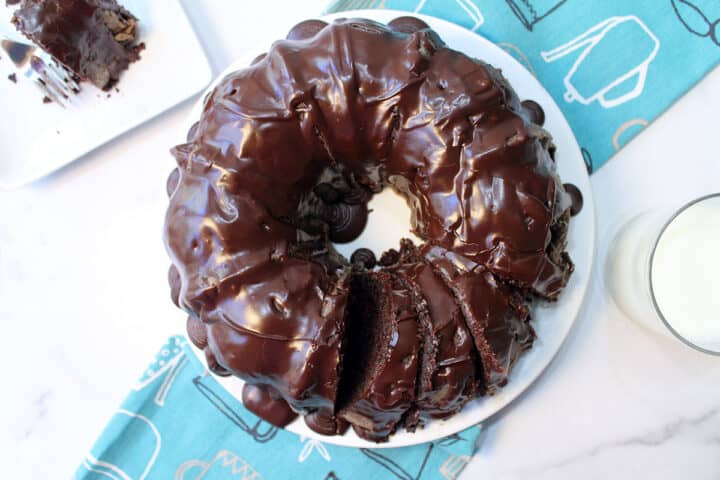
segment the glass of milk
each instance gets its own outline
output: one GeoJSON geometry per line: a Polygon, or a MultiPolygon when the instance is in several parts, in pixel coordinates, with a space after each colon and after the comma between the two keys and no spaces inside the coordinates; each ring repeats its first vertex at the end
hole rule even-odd
{"type": "Polygon", "coordinates": [[[625,314],[649,330],[675,337],[695,349],[710,354],[720,355],[720,192],[694,200],[676,211],[662,212],[652,211],[641,214],[630,221],[620,230],[614,241],[608,258],[607,285],[615,302],[625,314]]]}

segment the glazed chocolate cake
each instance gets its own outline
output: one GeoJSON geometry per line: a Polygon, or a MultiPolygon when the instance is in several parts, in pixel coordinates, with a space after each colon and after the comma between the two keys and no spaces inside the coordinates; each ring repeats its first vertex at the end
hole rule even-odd
{"type": "Polygon", "coordinates": [[[327,435],[343,433],[350,423],[360,437],[383,442],[401,425],[411,430],[434,418],[444,418],[459,412],[468,401],[504,386],[515,359],[534,342],[528,307],[530,298],[557,299],[574,268],[565,250],[571,200],[557,175],[551,137],[542,127],[542,110],[534,103],[522,104],[498,69],[447,47],[424,22],[405,16],[386,25],[364,19],[303,22],[248,67],[224,77],[205,100],[200,120],[189,130],[187,142],[172,149],[178,165],[168,180],[169,205],[164,236],[173,265],[169,273],[173,301],[189,313],[188,336],[206,355],[209,368],[219,375],[235,375],[246,381],[246,407],[273,424],[284,426],[300,413],[311,429],[327,435]],[[332,242],[347,242],[359,237],[368,219],[367,201],[387,187],[406,198],[418,246],[404,240],[399,249],[385,252],[377,262],[371,250],[359,249],[349,261],[337,252],[332,242]]]}
{"type": "Polygon", "coordinates": [[[140,51],[144,48],[144,44],[136,44],[137,30],[137,19],[114,0],[23,0],[13,17],[12,21],[16,28],[33,42],[48,53],[81,80],[89,81],[102,90],[109,90],[116,85],[122,72],[128,68],[131,63],[139,59],[140,51]]]}

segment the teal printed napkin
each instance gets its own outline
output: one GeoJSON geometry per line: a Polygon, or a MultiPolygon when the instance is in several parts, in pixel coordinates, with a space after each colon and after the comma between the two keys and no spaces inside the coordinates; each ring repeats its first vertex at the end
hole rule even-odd
{"type": "Polygon", "coordinates": [[[77,480],[229,480],[312,479],[322,480],[383,479],[415,480],[456,479],[476,450],[480,430],[477,426],[438,441],[417,446],[387,449],[359,449],[339,447],[312,439],[300,437],[266,423],[246,410],[242,404],[224,390],[199,361],[182,336],[170,338],[112,418],[76,473],[77,480]]]}
{"type": "Polygon", "coordinates": [[[368,8],[386,8],[426,14],[451,21],[487,37],[514,57],[536,76],[554,98],[566,116],[575,133],[590,171],[598,168],[707,73],[720,62],[720,0],[372,0],[338,0],[328,8],[328,12],[368,8]]]}

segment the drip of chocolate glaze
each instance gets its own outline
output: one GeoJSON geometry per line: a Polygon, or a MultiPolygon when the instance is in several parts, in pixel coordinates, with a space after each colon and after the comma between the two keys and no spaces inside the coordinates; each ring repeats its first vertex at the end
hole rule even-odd
{"type": "Polygon", "coordinates": [[[329,24],[320,20],[306,20],[295,25],[287,34],[286,39],[291,40],[305,40],[313,37],[325,27],[329,24]]]}
{"type": "Polygon", "coordinates": [[[369,269],[373,269],[377,263],[375,255],[373,251],[369,249],[365,248],[359,248],[352,253],[350,260],[351,264],[355,266],[356,265],[362,268],[369,269]]]}
{"type": "Polygon", "coordinates": [[[305,414],[304,419],[307,426],[314,431],[324,435],[341,435],[345,433],[349,427],[348,421],[317,411],[305,414]]]}
{"type": "Polygon", "coordinates": [[[171,265],[168,271],[168,282],[170,286],[171,290],[171,299],[173,303],[177,306],[179,306],[179,299],[181,284],[180,274],[175,266],[171,265]]]}
{"type": "Polygon", "coordinates": [[[282,398],[270,387],[245,383],[242,392],[242,400],[245,407],[250,411],[271,424],[282,428],[289,424],[298,416],[282,398]]]}
{"type": "Polygon", "coordinates": [[[204,353],[205,351],[206,360],[209,370],[215,374],[222,377],[227,377],[232,375],[232,372],[219,363],[216,356],[212,352],[209,348],[205,348],[204,353]]]}
{"type": "Polygon", "coordinates": [[[174,168],[168,177],[166,184],[166,192],[168,197],[172,196],[173,193],[176,189],[179,183],[180,177],[180,172],[178,168],[174,168]]]}
{"type": "Polygon", "coordinates": [[[367,204],[363,203],[356,204],[340,203],[335,203],[326,208],[323,213],[323,220],[325,220],[330,228],[329,235],[330,240],[337,243],[346,243],[351,241],[358,237],[364,231],[368,218],[368,213],[367,204]]]}
{"type": "Polygon", "coordinates": [[[521,105],[529,120],[534,123],[540,126],[544,125],[545,121],[545,113],[542,107],[536,102],[532,100],[524,100],[521,105]]]}
{"type": "Polygon", "coordinates": [[[582,194],[578,187],[573,184],[569,183],[564,183],[564,188],[570,197],[571,201],[570,213],[573,216],[577,215],[582,209],[584,203],[582,194]]]}
{"type": "Polygon", "coordinates": [[[262,53],[254,58],[251,62],[250,65],[254,65],[258,63],[264,59],[267,55],[264,53],[262,53]]]}
{"type": "Polygon", "coordinates": [[[187,319],[187,324],[186,328],[189,338],[193,344],[197,347],[204,350],[207,346],[207,335],[205,327],[197,317],[193,315],[189,315],[187,319]]]}
{"type": "Polygon", "coordinates": [[[392,30],[396,32],[408,34],[412,34],[418,31],[430,28],[425,22],[415,17],[409,16],[402,16],[394,19],[388,23],[388,27],[392,30]]]}
{"type": "Polygon", "coordinates": [[[195,122],[189,129],[186,136],[186,141],[190,142],[194,141],[195,138],[199,127],[199,122],[195,122]]]}

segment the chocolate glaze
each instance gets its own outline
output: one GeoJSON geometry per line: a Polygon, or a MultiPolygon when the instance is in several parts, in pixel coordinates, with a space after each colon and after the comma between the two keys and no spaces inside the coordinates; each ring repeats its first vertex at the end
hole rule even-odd
{"type": "Polygon", "coordinates": [[[359,436],[368,440],[378,442],[387,441],[388,437],[396,430],[406,412],[411,408],[415,399],[420,347],[417,318],[417,312],[414,307],[411,294],[397,276],[370,273],[369,275],[378,275],[378,281],[389,282],[390,292],[388,300],[390,304],[389,317],[385,321],[392,322],[391,332],[386,338],[388,343],[379,348],[387,348],[382,364],[378,366],[371,380],[364,391],[339,413],[340,418],[348,421],[359,436]]]}
{"type": "Polygon", "coordinates": [[[180,170],[177,168],[173,169],[168,177],[166,184],[166,192],[169,198],[173,193],[176,189],[179,183],[180,179],[180,170]]]}
{"type": "MultiPolygon", "coordinates": [[[[533,338],[524,313],[514,303],[520,291],[555,299],[573,268],[564,250],[570,199],[556,175],[550,135],[529,120],[514,92],[496,68],[447,48],[435,33],[420,23],[403,19],[387,26],[365,19],[343,19],[326,26],[311,22],[277,43],[254,65],[225,77],[205,100],[202,116],[187,143],[172,149],[181,173],[166,216],[165,242],[180,279],[179,305],[191,313],[193,330],[204,326],[206,341],[198,333],[189,336],[205,353],[212,371],[237,375],[252,385],[271,387],[296,412],[313,415],[308,425],[326,434],[336,422],[336,400],[344,341],[345,317],[349,279],[356,274],[332,246],[330,239],[355,238],[365,225],[369,197],[389,186],[404,195],[411,207],[413,231],[427,243],[419,247],[445,284],[446,291],[424,279],[428,303],[449,302],[449,290],[460,305],[483,364],[476,366],[490,386],[502,384],[515,357],[533,338]]],[[[389,352],[387,368],[381,369],[364,404],[346,418],[363,437],[385,439],[413,404],[419,363],[417,311],[397,319],[398,342],[389,352]]],[[[432,334],[445,339],[434,358],[456,356],[469,372],[468,343],[457,315],[436,315],[440,328],[432,334]]],[[[466,395],[461,379],[448,376],[449,391],[427,401],[427,416],[444,415],[463,405],[466,395]]],[[[393,303],[411,305],[410,290],[399,277],[393,280],[393,303]]],[[[386,268],[396,263],[401,255],[394,250],[383,255],[378,264],[386,268]]],[[[426,394],[444,388],[439,378],[437,383],[427,382],[426,394]]]]}
{"type": "Polygon", "coordinates": [[[326,22],[318,20],[311,19],[299,23],[292,28],[287,34],[286,39],[291,40],[302,40],[311,38],[323,29],[327,24],[326,22]]]}
{"type": "Polygon", "coordinates": [[[365,248],[359,248],[352,253],[350,260],[351,264],[358,265],[363,268],[370,269],[374,268],[377,263],[375,255],[373,251],[369,249],[365,248]]]}
{"type": "Polygon", "coordinates": [[[582,194],[578,187],[573,184],[565,183],[563,187],[570,197],[571,201],[570,214],[573,216],[577,215],[582,209],[584,203],[582,194]]]}
{"type": "Polygon", "coordinates": [[[197,131],[199,124],[199,122],[195,122],[189,129],[187,133],[186,138],[187,142],[191,142],[194,141],[197,131]]]}
{"type": "Polygon", "coordinates": [[[204,349],[207,345],[207,336],[205,327],[202,323],[197,317],[193,315],[189,315],[187,319],[186,328],[188,335],[189,339],[199,348],[204,349]]]}
{"type": "Polygon", "coordinates": [[[400,254],[397,250],[393,249],[389,249],[381,254],[380,259],[378,263],[382,266],[386,267],[391,266],[397,263],[400,259],[400,254]]]}
{"type": "Polygon", "coordinates": [[[532,100],[525,100],[521,102],[522,108],[530,121],[540,126],[544,125],[545,121],[545,113],[542,107],[536,102],[532,100]]]}
{"type": "Polygon", "coordinates": [[[432,267],[420,254],[410,240],[402,240],[401,247],[402,256],[393,270],[414,283],[427,306],[430,322],[430,330],[423,345],[423,369],[427,371],[427,375],[422,375],[416,405],[418,411],[417,420],[421,425],[431,418],[445,418],[456,413],[481,389],[481,385],[476,385],[476,358],[473,338],[467,328],[460,308],[451,291],[434,271],[432,267]]]}
{"type": "Polygon", "coordinates": [[[294,420],[298,416],[282,398],[271,387],[254,385],[247,383],[243,386],[242,395],[242,400],[245,407],[250,411],[271,424],[280,427],[284,427],[294,420]]]}
{"type": "Polygon", "coordinates": [[[327,415],[317,411],[304,415],[304,419],[309,428],[316,432],[326,435],[342,435],[349,429],[349,423],[332,415],[327,415]]]}
{"type": "Polygon", "coordinates": [[[121,73],[128,68],[129,64],[139,59],[139,53],[145,45],[135,45],[137,19],[114,0],[24,0],[15,13],[12,20],[17,29],[79,77],[84,80],[88,80],[103,90],[110,90],[117,82],[121,73]]]}
{"type": "Polygon", "coordinates": [[[329,238],[332,242],[341,243],[346,243],[351,241],[358,237],[365,228],[368,218],[368,211],[366,203],[359,204],[335,203],[324,210],[322,217],[329,227],[329,238]]]}
{"type": "Polygon", "coordinates": [[[392,19],[387,26],[393,31],[408,34],[412,34],[422,30],[430,28],[425,22],[415,17],[409,16],[405,16],[392,19]]]}
{"type": "Polygon", "coordinates": [[[493,393],[497,388],[506,385],[508,374],[520,354],[531,347],[535,337],[534,331],[529,323],[529,312],[519,291],[502,284],[485,267],[455,253],[436,246],[426,246],[421,249],[422,253],[451,290],[462,310],[467,325],[482,363],[485,388],[488,393],[493,393]]]}
{"type": "Polygon", "coordinates": [[[313,191],[324,203],[329,204],[333,204],[339,202],[341,199],[342,193],[331,184],[329,183],[321,183],[316,186],[313,191]]]}
{"type": "Polygon", "coordinates": [[[171,289],[171,299],[176,306],[179,306],[179,298],[181,285],[181,281],[179,273],[177,269],[174,265],[171,265],[168,271],[168,283],[171,289]]]}

